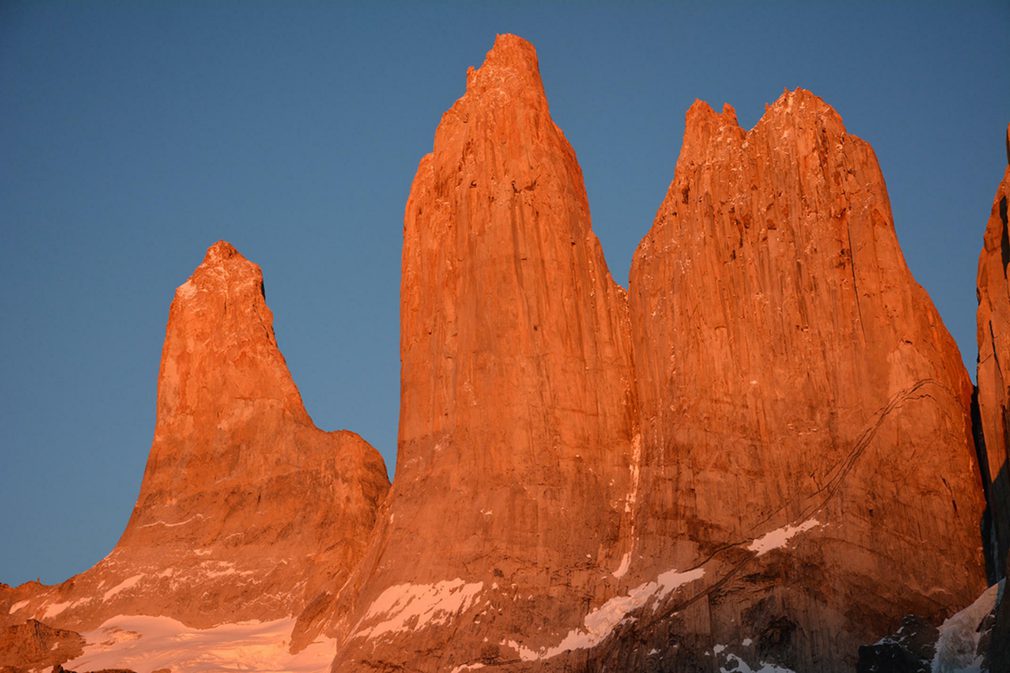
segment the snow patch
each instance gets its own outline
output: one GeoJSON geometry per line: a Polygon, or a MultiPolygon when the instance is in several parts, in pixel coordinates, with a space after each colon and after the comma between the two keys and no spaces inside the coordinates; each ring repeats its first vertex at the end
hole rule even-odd
{"type": "Polygon", "coordinates": [[[462,673],[466,671],[479,669],[484,667],[484,664],[477,662],[478,663],[466,664],[458,666],[452,669],[451,673],[462,673]]]}
{"type": "Polygon", "coordinates": [[[632,459],[629,467],[631,482],[631,488],[626,499],[625,506],[625,512],[632,513],[636,505],[640,479],[640,469],[642,442],[641,434],[637,434],[633,437],[632,444],[632,459]]]}
{"type": "Polygon", "coordinates": [[[289,639],[295,620],[291,618],[262,623],[255,621],[227,624],[204,630],[192,629],[169,617],[117,616],[105,622],[94,631],[83,634],[87,642],[82,656],[64,665],[71,670],[96,670],[106,668],[127,668],[146,671],[169,667],[173,673],[217,673],[223,671],[243,671],[247,673],[273,673],[279,671],[290,673],[328,673],[335,651],[335,641],[330,639],[317,640],[296,655],[288,653],[289,639]]]}
{"type": "Polygon", "coordinates": [[[10,606],[8,614],[14,614],[14,613],[28,605],[29,601],[28,600],[24,600],[13,604],[10,606]]]}
{"type": "Polygon", "coordinates": [[[939,628],[939,635],[932,664],[932,673],[982,673],[982,657],[975,655],[981,635],[978,628],[985,617],[994,609],[1002,582],[990,587],[984,592],[969,606],[945,620],[939,628]]]}
{"type": "Polygon", "coordinates": [[[787,525],[781,528],[771,531],[760,537],[754,540],[748,545],[747,549],[756,553],[757,556],[761,556],[772,550],[785,547],[791,538],[798,534],[802,533],[823,525],[815,517],[795,526],[791,525],[787,525]]]}
{"type": "Polygon", "coordinates": [[[255,571],[249,570],[240,571],[236,568],[235,563],[228,561],[205,561],[200,563],[199,568],[199,572],[203,577],[213,579],[229,576],[240,576],[245,577],[255,575],[255,571]]]}
{"type": "Polygon", "coordinates": [[[729,668],[721,665],[719,669],[719,673],[795,673],[791,669],[766,662],[761,661],[758,668],[753,668],[745,661],[735,654],[728,652],[724,656],[726,660],[726,664],[729,668]]]}
{"type": "Polygon", "coordinates": [[[103,597],[103,601],[107,601],[116,595],[135,586],[143,577],[143,575],[134,575],[124,580],[104,593],[103,597]]]}
{"type": "Polygon", "coordinates": [[[611,598],[600,606],[590,611],[584,618],[583,627],[571,630],[556,646],[539,650],[532,650],[513,641],[505,643],[518,652],[520,659],[527,661],[551,658],[567,651],[578,649],[588,649],[596,646],[605,640],[618,625],[635,618],[628,616],[633,612],[643,607],[652,600],[662,599],[680,587],[703,577],[705,573],[704,568],[699,567],[685,572],[671,570],[659,575],[656,581],[644,583],[630,590],[628,594],[611,598]]]}
{"type": "Polygon", "coordinates": [[[196,295],[198,291],[196,285],[190,280],[188,280],[176,289],[176,295],[184,299],[190,299],[196,295]]]}
{"type": "MultiPolygon", "coordinates": [[[[143,528],[157,526],[159,525],[168,528],[182,526],[188,524],[196,519],[202,519],[204,518],[202,514],[197,514],[187,519],[179,522],[169,523],[161,520],[139,526],[139,528],[143,528]]],[[[199,553],[199,549],[197,553],[199,553]]]]}
{"type": "Polygon", "coordinates": [[[429,584],[405,584],[395,585],[385,590],[370,606],[361,622],[365,623],[384,620],[358,631],[354,637],[374,638],[389,633],[416,630],[432,625],[441,625],[470,608],[483,587],[483,582],[467,583],[459,578],[429,584]]]}
{"type": "Polygon", "coordinates": [[[43,615],[43,619],[47,619],[52,618],[60,614],[68,608],[71,604],[71,601],[67,601],[62,603],[55,603],[49,606],[45,611],[43,615]]]}
{"type": "Polygon", "coordinates": [[[630,566],[631,555],[630,552],[626,552],[622,557],[619,567],[612,573],[613,577],[618,578],[618,579],[624,576],[627,572],[630,566]]]}

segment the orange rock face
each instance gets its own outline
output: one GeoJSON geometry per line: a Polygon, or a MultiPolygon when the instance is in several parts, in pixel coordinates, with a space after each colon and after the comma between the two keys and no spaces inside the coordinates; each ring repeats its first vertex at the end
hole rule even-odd
{"type": "MultiPolygon", "coordinates": [[[[1008,201],[1010,197],[1010,125],[1007,131],[1007,167],[996,194],[984,237],[984,245],[980,256],[977,282],[979,306],[977,316],[979,353],[977,378],[979,418],[985,445],[986,461],[984,473],[989,494],[988,530],[990,537],[992,574],[1005,577],[1010,571],[1008,564],[1008,549],[1010,542],[1010,468],[1007,461],[1008,423],[1010,416],[1010,380],[1006,373],[1010,364],[1010,283],[1007,278],[1010,261],[1010,226],[1008,222],[1008,201]]],[[[1010,601],[1003,599],[993,639],[994,645],[1003,645],[995,653],[994,665],[1010,668],[1010,601]]]]}
{"type": "Polygon", "coordinates": [[[212,246],[192,277],[177,289],[170,313],[159,379],[155,434],[137,505],[117,547],[99,565],[57,586],[25,585],[13,590],[2,613],[19,622],[31,617],[65,628],[89,630],[111,616],[121,614],[169,616],[195,627],[252,619],[265,621],[297,614],[325,586],[342,581],[363,552],[379,504],[389,485],[380,455],[354,432],[322,432],[312,424],[276,343],[260,269],[223,241],[212,246]]]}
{"type": "Polygon", "coordinates": [[[532,45],[503,34],[438,127],[432,152],[421,160],[406,208],[401,295],[402,385],[397,479],[390,492],[380,456],[355,434],[314,428],[276,345],[259,269],[224,242],[216,244],[173,301],[159,380],[157,428],[137,507],[117,548],[96,567],[56,587],[0,588],[0,619],[20,623],[31,618],[82,632],[117,614],[165,615],[195,626],[301,615],[285,647],[300,651],[324,631],[337,640],[333,673],[511,671],[785,671],[835,673],[854,670],[858,648],[894,631],[908,613],[933,624],[973,601],[985,584],[981,538],[985,488],[992,496],[1006,477],[1006,329],[1010,324],[1006,203],[1010,172],[1000,188],[980,265],[980,411],[988,450],[987,481],[980,480],[971,414],[973,390],[957,350],[927,295],[914,281],[898,247],[883,179],[870,146],[847,132],[835,111],[808,91],[785,92],[750,132],[740,128],[731,107],[718,114],[701,101],[692,106],[674,178],[652,228],[635,254],[629,296],[612,281],[592,227],[582,177],[574,153],[551,118],[532,45]]]}
{"type": "Polygon", "coordinates": [[[610,279],[594,236],[574,154],[550,119],[531,46],[514,36],[500,36],[481,69],[469,72],[467,92],[442,118],[432,154],[422,159],[406,210],[402,295],[402,403],[397,478],[365,560],[331,609],[330,629],[342,640],[332,671],[383,670],[433,671],[504,665],[510,670],[708,670],[767,662],[805,671],[852,671],[859,647],[893,631],[908,612],[935,623],[975,599],[985,582],[978,527],[984,506],[970,418],[972,388],[954,344],[925,293],[910,275],[897,244],[882,176],[870,146],[846,132],[838,114],[802,89],[782,96],[750,133],[740,129],[731,108],[718,115],[701,102],[691,108],[675,180],[632,266],[630,324],[623,293],[610,279]]]}
{"type": "Polygon", "coordinates": [[[769,661],[800,670],[852,671],[857,646],[891,632],[907,612],[937,620],[970,603],[985,585],[978,528],[983,509],[970,416],[972,388],[956,347],[925,292],[914,281],[898,247],[883,179],[871,147],[846,131],[837,113],[809,91],[783,93],[751,131],[741,129],[730,106],[720,114],[701,101],[690,108],[676,174],[653,226],[636,253],[631,274],[630,300],[643,435],[635,547],[630,576],[645,579],[671,566],[704,570],[704,578],[666,607],[684,645],[672,670],[688,670],[685,653],[721,643],[749,661],[769,661]]]}
{"type": "Polygon", "coordinates": [[[520,648],[547,645],[556,627],[578,621],[622,562],[622,519],[628,506],[635,413],[626,295],[611,279],[591,223],[581,173],[573,151],[550,117],[533,46],[512,35],[499,36],[481,68],[468,72],[466,94],[442,116],[432,152],[421,160],[406,208],[401,296],[402,397],[396,481],[362,572],[356,608],[338,627],[346,641],[333,670],[403,667],[407,670],[446,671],[456,666],[519,660],[520,648]]]}

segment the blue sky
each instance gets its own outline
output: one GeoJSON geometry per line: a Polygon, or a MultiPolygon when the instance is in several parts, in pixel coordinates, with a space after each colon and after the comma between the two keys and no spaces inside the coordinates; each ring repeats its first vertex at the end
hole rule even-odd
{"type": "Polygon", "coordinates": [[[615,278],[625,286],[633,249],[647,231],[673,174],[686,109],[695,98],[733,105],[747,128],[786,87],[808,87],[840,111],[850,131],[872,143],[882,164],[903,249],[914,274],[930,293],[970,364],[975,360],[975,270],[984,227],[1005,160],[1003,136],[1010,114],[1010,2],[862,2],[626,3],[620,8],[591,3],[11,2],[0,3],[0,353],[0,582],[59,581],[97,562],[112,548],[132,510],[153,432],[156,378],[169,301],[212,242],[224,238],[263,267],[278,338],[309,411],[320,427],[355,429],[394,463],[399,388],[398,296],[403,208],[417,162],[429,149],[441,113],[464,92],[466,67],[480,64],[496,33],[515,32],[536,44],[552,113],[580,156],[597,233],[615,278]]]}

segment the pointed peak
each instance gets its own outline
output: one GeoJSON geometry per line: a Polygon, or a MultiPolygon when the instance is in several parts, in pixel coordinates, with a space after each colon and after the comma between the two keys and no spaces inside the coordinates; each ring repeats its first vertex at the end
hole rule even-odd
{"type": "Polygon", "coordinates": [[[1010,124],[1008,124],[1006,132],[1006,139],[1005,137],[1006,145],[1006,149],[1008,166],[1010,166],[1010,124]]]}
{"type": "Polygon", "coordinates": [[[530,42],[519,36],[512,34],[498,34],[490,51],[486,55],[485,64],[492,63],[505,63],[520,64],[526,67],[538,69],[538,62],[535,48],[530,42]]]}
{"type": "Polygon", "coordinates": [[[712,107],[705,101],[700,99],[696,99],[689,108],[686,114],[686,119],[689,124],[695,120],[709,119],[717,115],[712,107]]]}
{"type": "Polygon", "coordinates": [[[738,127],[739,125],[735,110],[729,103],[724,103],[721,113],[717,113],[706,101],[696,99],[687,112],[685,118],[685,125],[688,130],[696,127],[723,126],[729,126],[738,127]]]}
{"type": "Polygon", "coordinates": [[[814,93],[801,87],[791,90],[785,89],[778,99],[769,106],[767,106],[764,114],[757,124],[760,125],[770,119],[816,117],[828,120],[844,132],[844,123],[842,118],[834,108],[814,93]]]}
{"type": "Polygon", "coordinates": [[[236,256],[245,259],[237,250],[237,249],[228,242],[223,240],[219,240],[207,249],[203,262],[204,264],[213,263],[229,259],[236,256]]]}
{"type": "Polygon", "coordinates": [[[532,44],[519,36],[508,34],[497,35],[494,45],[479,68],[470,68],[467,73],[467,94],[482,96],[488,93],[504,94],[510,98],[531,93],[538,97],[544,97],[536,51],[532,44]]]}
{"type": "Polygon", "coordinates": [[[228,288],[236,289],[248,286],[254,288],[256,294],[262,295],[262,273],[258,265],[244,257],[236,248],[226,241],[222,240],[215,243],[208,248],[202,261],[186,282],[177,288],[176,297],[187,300],[193,298],[200,289],[206,289],[216,293],[226,292],[228,288]]]}
{"type": "Polygon", "coordinates": [[[724,104],[721,114],[717,112],[706,102],[697,98],[685,114],[685,125],[684,138],[681,150],[681,158],[688,161],[695,160],[704,155],[712,141],[722,142],[727,141],[738,142],[745,132],[740,128],[735,111],[730,105],[724,104]]]}

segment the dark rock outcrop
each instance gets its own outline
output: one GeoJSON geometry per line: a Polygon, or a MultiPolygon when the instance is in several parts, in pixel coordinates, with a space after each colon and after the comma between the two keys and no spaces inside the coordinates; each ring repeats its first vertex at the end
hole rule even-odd
{"type": "MultiPolygon", "coordinates": [[[[984,439],[985,475],[989,504],[986,523],[993,579],[1010,574],[1010,477],[1008,459],[1008,418],[1010,414],[1010,378],[1007,374],[1010,363],[1010,283],[1007,276],[1010,263],[1010,225],[1008,221],[1008,200],[1010,196],[1010,126],[1006,137],[1008,166],[998,187],[985,233],[983,248],[980,256],[977,281],[979,306],[977,315],[979,352],[977,382],[979,415],[984,439]]],[[[998,607],[992,634],[992,671],[1010,670],[1010,601],[1004,598],[998,607]]]]}
{"type": "Polygon", "coordinates": [[[23,623],[9,626],[0,631],[0,665],[14,669],[37,669],[55,665],[74,657],[82,652],[86,640],[77,632],[54,628],[32,618],[23,623]]]}

